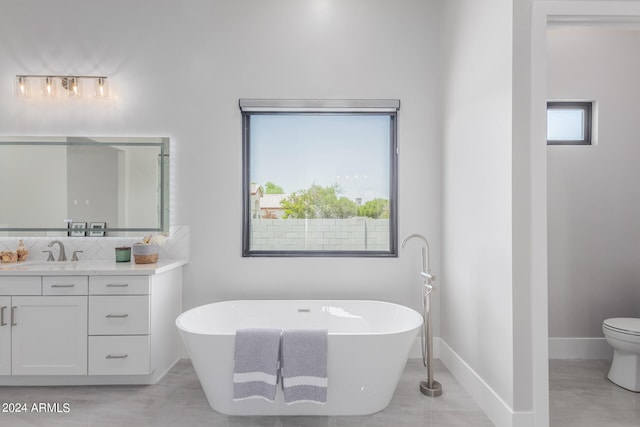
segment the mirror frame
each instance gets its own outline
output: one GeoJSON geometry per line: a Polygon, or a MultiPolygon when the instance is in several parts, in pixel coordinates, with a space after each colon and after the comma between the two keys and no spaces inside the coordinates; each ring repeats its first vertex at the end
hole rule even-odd
{"type": "MultiPolygon", "coordinates": [[[[169,153],[169,137],[62,137],[16,137],[0,136],[0,146],[18,145],[63,146],[89,146],[99,144],[106,146],[157,146],[160,150],[161,164],[159,177],[161,182],[159,220],[159,228],[106,228],[99,230],[105,232],[156,232],[169,233],[169,215],[170,211],[169,202],[170,198],[169,171],[170,160],[169,153]]],[[[68,228],[60,227],[0,227],[0,232],[23,232],[36,233],[59,232],[71,232],[70,223],[68,228]]],[[[85,231],[91,231],[87,227],[85,231]]]]}

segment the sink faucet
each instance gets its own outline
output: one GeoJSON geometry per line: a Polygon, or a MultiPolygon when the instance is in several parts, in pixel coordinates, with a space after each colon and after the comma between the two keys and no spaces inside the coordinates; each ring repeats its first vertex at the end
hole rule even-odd
{"type": "Polygon", "coordinates": [[[59,240],[53,240],[55,241],[51,241],[48,245],[48,247],[53,247],[54,244],[59,244],[59,254],[58,261],[67,261],[67,259],[64,247],[63,242],[59,240]]]}

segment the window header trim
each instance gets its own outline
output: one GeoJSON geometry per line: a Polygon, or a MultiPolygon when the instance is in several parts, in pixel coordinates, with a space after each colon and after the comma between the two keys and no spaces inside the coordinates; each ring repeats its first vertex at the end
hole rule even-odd
{"type": "Polygon", "coordinates": [[[239,107],[242,112],[352,112],[397,112],[400,108],[400,99],[330,99],[332,100],[320,99],[239,99],[239,107]]]}

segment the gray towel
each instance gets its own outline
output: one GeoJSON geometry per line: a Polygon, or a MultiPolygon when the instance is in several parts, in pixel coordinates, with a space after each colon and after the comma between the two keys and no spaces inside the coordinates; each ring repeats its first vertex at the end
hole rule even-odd
{"type": "Polygon", "coordinates": [[[280,350],[281,329],[265,329],[240,329],[236,331],[235,341],[233,385],[233,394],[234,400],[241,400],[253,398],[261,398],[273,402],[275,398],[278,373],[278,362],[280,350]]]}
{"type": "Polygon", "coordinates": [[[284,397],[285,403],[290,404],[300,402],[309,402],[323,404],[327,402],[327,387],[328,383],[327,372],[327,359],[328,341],[327,330],[309,329],[300,329],[296,330],[285,330],[282,335],[282,372],[284,397]]]}

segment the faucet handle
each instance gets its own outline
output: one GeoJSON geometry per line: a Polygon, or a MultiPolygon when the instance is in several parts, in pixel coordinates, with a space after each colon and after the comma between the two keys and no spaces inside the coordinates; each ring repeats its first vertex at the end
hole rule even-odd
{"type": "Polygon", "coordinates": [[[83,251],[81,250],[75,250],[77,251],[73,251],[72,257],[71,261],[79,261],[77,254],[79,253],[83,253],[83,251]]]}
{"type": "Polygon", "coordinates": [[[41,251],[44,253],[48,253],[47,262],[54,261],[55,261],[54,257],[53,256],[52,251],[46,250],[41,251]]]}
{"type": "Polygon", "coordinates": [[[424,272],[420,272],[420,275],[426,279],[431,280],[429,281],[434,281],[436,280],[436,276],[431,274],[430,272],[426,272],[422,271],[424,272]]]}

